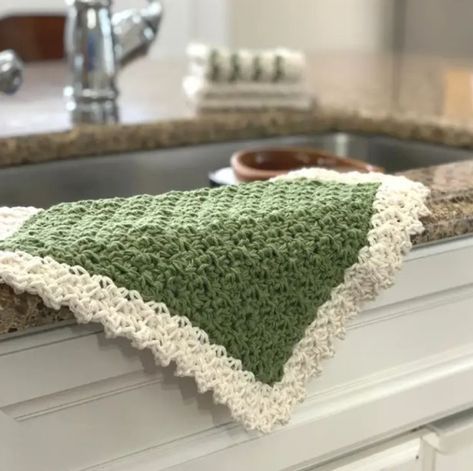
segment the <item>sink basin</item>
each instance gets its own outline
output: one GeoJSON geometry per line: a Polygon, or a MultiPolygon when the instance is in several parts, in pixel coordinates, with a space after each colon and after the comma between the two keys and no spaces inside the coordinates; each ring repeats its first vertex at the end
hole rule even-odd
{"type": "Polygon", "coordinates": [[[473,151],[411,141],[404,141],[382,136],[341,133],[328,133],[306,136],[296,136],[221,143],[152,151],[65,160],[0,169],[0,206],[27,206],[46,207],[59,202],[132,195],[142,193],[157,194],[172,190],[194,189],[208,185],[208,172],[228,166],[231,153],[245,148],[275,146],[302,146],[323,149],[343,157],[353,157],[384,168],[389,173],[473,158],[473,151]]]}

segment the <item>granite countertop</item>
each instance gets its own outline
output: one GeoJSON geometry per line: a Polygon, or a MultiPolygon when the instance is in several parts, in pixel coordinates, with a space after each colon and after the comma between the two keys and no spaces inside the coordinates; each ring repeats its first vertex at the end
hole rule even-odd
{"type": "MultiPolygon", "coordinates": [[[[328,131],[365,132],[383,134],[403,139],[413,139],[473,149],[473,64],[439,58],[332,53],[310,57],[309,83],[316,99],[314,107],[306,112],[268,110],[259,112],[217,112],[197,114],[188,107],[182,94],[180,84],[186,69],[183,62],[141,60],[122,72],[119,83],[121,93],[121,123],[109,126],[72,126],[64,106],[61,90],[68,79],[64,63],[43,63],[27,65],[24,87],[13,97],[0,97],[0,167],[104,154],[249,138],[328,131]]],[[[417,244],[473,233],[473,160],[403,172],[408,177],[426,184],[433,190],[429,202],[431,215],[424,219],[425,233],[412,241],[417,244]]],[[[38,297],[26,294],[16,295],[8,286],[0,285],[0,334],[28,331],[32,327],[61,325],[74,319],[68,308],[57,311],[47,308],[38,297]]]]}
{"type": "Polygon", "coordinates": [[[309,58],[308,86],[316,98],[316,104],[310,111],[214,112],[198,114],[188,106],[182,92],[181,83],[186,68],[184,61],[153,61],[145,58],[124,69],[119,76],[121,123],[109,126],[72,126],[63,100],[63,87],[68,82],[66,65],[61,62],[27,64],[24,85],[15,96],[0,96],[0,166],[69,158],[237,139],[337,130],[382,133],[401,138],[409,138],[452,145],[473,147],[473,106],[471,80],[472,67],[444,59],[406,56],[366,55],[339,53],[325,53],[309,58]]]}

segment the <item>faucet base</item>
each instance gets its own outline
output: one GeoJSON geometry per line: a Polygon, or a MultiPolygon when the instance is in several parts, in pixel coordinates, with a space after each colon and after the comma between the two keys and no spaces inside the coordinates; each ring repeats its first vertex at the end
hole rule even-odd
{"type": "Polygon", "coordinates": [[[67,98],[66,107],[70,114],[71,120],[74,124],[111,124],[119,122],[119,107],[115,99],[95,100],[88,100],[73,98],[75,97],[69,95],[66,87],[65,94],[67,98]]]}
{"type": "Polygon", "coordinates": [[[70,111],[71,121],[75,124],[111,124],[119,122],[119,110],[118,105],[113,101],[100,103],[101,102],[85,103],[68,103],[66,108],[70,111]]]}

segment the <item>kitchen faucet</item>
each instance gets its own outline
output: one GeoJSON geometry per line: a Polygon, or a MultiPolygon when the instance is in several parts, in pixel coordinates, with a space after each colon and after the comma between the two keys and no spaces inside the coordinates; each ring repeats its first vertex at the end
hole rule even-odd
{"type": "Polygon", "coordinates": [[[8,94],[12,94],[16,92],[22,83],[23,64],[13,50],[6,50],[0,53],[0,92],[8,94]]]}
{"type": "Polygon", "coordinates": [[[112,14],[111,10],[112,0],[66,0],[69,6],[65,36],[65,46],[72,76],[72,84],[64,89],[67,100],[67,107],[71,113],[73,121],[77,123],[108,123],[117,122],[119,113],[117,104],[118,92],[116,84],[116,75],[120,68],[137,57],[146,54],[157,35],[162,13],[162,6],[159,0],[148,0],[148,4],[145,8],[127,10],[112,14]]]}

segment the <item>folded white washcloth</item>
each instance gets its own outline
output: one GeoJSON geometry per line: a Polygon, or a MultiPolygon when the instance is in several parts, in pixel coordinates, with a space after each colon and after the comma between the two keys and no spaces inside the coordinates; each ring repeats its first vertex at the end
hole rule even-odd
{"type": "Polygon", "coordinates": [[[297,82],[304,79],[306,74],[306,62],[304,54],[298,51],[282,48],[262,50],[252,50],[242,49],[233,51],[225,48],[214,47],[203,44],[193,43],[188,46],[187,51],[189,62],[189,74],[201,77],[214,82],[233,82],[240,81],[247,82],[288,83],[297,82]]]}
{"type": "Polygon", "coordinates": [[[241,49],[235,51],[194,43],[188,46],[187,52],[189,60],[189,73],[183,83],[184,91],[192,104],[198,109],[259,108],[283,108],[306,109],[312,104],[311,95],[307,92],[306,79],[306,65],[305,56],[301,52],[280,48],[268,50],[253,50],[241,49]]]}
{"type": "Polygon", "coordinates": [[[197,76],[188,75],[183,82],[184,92],[193,106],[200,110],[233,109],[247,109],[280,108],[304,110],[309,108],[312,103],[312,98],[302,83],[280,83],[276,84],[243,82],[231,83],[216,83],[197,76]]]}

